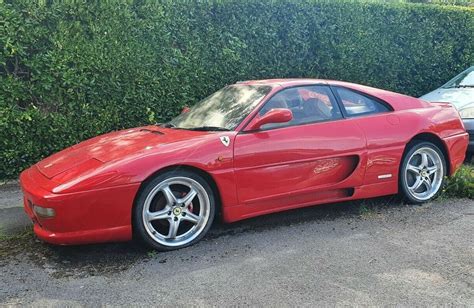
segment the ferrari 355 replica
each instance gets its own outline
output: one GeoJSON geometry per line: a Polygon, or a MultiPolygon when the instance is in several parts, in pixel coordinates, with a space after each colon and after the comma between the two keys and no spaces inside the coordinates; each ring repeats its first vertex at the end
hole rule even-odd
{"type": "Polygon", "coordinates": [[[64,245],[130,240],[135,236],[157,250],[177,249],[196,243],[205,235],[218,215],[227,223],[265,214],[319,204],[366,198],[400,193],[410,203],[421,203],[431,200],[440,192],[445,177],[453,174],[463,162],[469,139],[457,110],[448,103],[431,103],[415,98],[387,91],[345,82],[308,79],[280,79],[241,82],[227,86],[199,102],[167,123],[116,131],[87,140],[46,158],[23,172],[20,178],[24,196],[24,209],[34,222],[34,231],[39,238],[47,242],[64,245]]]}

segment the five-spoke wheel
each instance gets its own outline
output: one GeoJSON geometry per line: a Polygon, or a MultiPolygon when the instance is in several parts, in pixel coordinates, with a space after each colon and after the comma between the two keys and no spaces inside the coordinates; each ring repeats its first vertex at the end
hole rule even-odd
{"type": "Polygon", "coordinates": [[[417,203],[425,202],[435,197],[441,188],[446,174],[446,165],[444,156],[441,150],[435,145],[429,142],[422,142],[418,141],[409,145],[408,150],[404,157],[400,172],[400,177],[401,189],[404,195],[410,202],[417,203]]]}
{"type": "Polygon", "coordinates": [[[159,250],[169,250],[181,248],[192,244],[200,239],[206,233],[213,221],[215,209],[215,199],[212,190],[207,182],[200,175],[187,171],[170,171],[160,175],[145,185],[138,198],[134,214],[134,224],[135,230],[146,243],[159,250]]]}

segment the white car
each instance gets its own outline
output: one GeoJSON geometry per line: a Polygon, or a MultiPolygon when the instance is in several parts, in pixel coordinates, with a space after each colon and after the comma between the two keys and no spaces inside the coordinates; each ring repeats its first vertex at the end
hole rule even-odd
{"type": "Polygon", "coordinates": [[[455,106],[458,110],[463,121],[465,127],[469,135],[469,144],[467,152],[468,161],[470,160],[474,153],[474,66],[472,66],[461,73],[439,88],[420,97],[423,100],[431,102],[448,102],[455,106]]]}

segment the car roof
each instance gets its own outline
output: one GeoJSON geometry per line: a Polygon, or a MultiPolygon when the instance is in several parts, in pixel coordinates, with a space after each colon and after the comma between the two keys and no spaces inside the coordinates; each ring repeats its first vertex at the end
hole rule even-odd
{"type": "Polygon", "coordinates": [[[317,79],[297,78],[291,78],[287,79],[273,79],[253,80],[241,81],[237,82],[238,84],[251,85],[261,85],[276,86],[287,87],[303,85],[314,84],[316,83],[327,84],[327,81],[322,79],[317,79]]]}
{"type": "MultiPolygon", "coordinates": [[[[342,86],[350,88],[371,94],[373,92],[389,92],[391,91],[388,91],[363,85],[354,83],[334,80],[319,79],[303,78],[291,78],[287,79],[272,79],[254,80],[240,81],[236,84],[251,85],[265,85],[274,87],[279,86],[283,88],[316,84],[342,86]]],[[[390,93],[400,95],[402,94],[392,92],[390,93]]]]}
{"type": "Polygon", "coordinates": [[[238,82],[237,84],[252,85],[265,85],[275,87],[279,86],[283,88],[316,84],[322,84],[327,85],[340,86],[348,88],[368,94],[378,98],[390,104],[396,110],[407,109],[421,107],[424,105],[419,99],[402,94],[390,91],[353,83],[341,81],[320,79],[302,78],[291,78],[289,79],[274,79],[250,80],[238,82]]]}

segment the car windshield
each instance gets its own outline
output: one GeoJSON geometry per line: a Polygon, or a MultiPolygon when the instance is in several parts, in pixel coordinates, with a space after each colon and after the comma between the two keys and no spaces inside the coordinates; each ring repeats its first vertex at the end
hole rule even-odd
{"type": "Polygon", "coordinates": [[[455,77],[443,86],[443,88],[455,88],[470,87],[474,87],[474,66],[471,67],[455,77]]]}
{"type": "Polygon", "coordinates": [[[184,129],[201,130],[234,130],[241,122],[271,90],[270,86],[238,85],[229,85],[218,91],[191,107],[189,111],[181,114],[168,123],[167,126],[184,129]]]}

